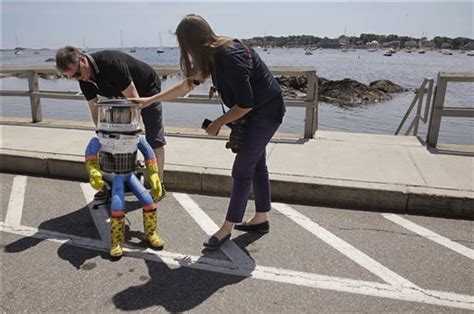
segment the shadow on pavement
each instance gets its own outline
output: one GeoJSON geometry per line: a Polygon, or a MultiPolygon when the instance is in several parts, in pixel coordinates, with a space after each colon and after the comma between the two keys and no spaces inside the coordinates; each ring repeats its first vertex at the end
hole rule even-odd
{"type": "MultiPolygon", "coordinates": [[[[41,230],[50,231],[87,238],[100,239],[89,211],[88,206],[84,207],[71,213],[42,222],[37,228],[41,230]]],[[[60,258],[67,261],[77,269],[80,269],[83,264],[88,260],[99,256],[105,259],[109,259],[107,252],[102,252],[70,245],[66,242],[60,246],[57,253],[60,258]]],[[[25,251],[46,240],[33,237],[26,237],[6,245],[4,251],[7,253],[16,253],[25,251]]]]}
{"type": "MultiPolygon", "coordinates": [[[[113,302],[118,309],[126,311],[141,310],[156,306],[162,306],[166,311],[173,312],[182,312],[193,309],[216,293],[221,293],[225,291],[225,287],[238,283],[246,279],[254,269],[247,269],[245,273],[241,276],[224,274],[222,273],[200,270],[182,266],[177,268],[171,268],[166,264],[158,262],[145,260],[148,269],[149,277],[149,281],[142,285],[129,287],[125,290],[120,292],[113,297],[113,302]]],[[[262,236],[248,233],[239,236],[233,240],[239,247],[243,248],[262,236]]],[[[202,251],[205,255],[206,250],[202,251]]]]}
{"type": "MultiPolygon", "coordinates": [[[[233,275],[190,268],[183,266],[171,268],[166,264],[160,262],[144,260],[148,267],[149,279],[145,284],[128,288],[113,296],[113,301],[116,307],[121,310],[140,310],[160,305],[170,312],[181,312],[192,309],[206,300],[214,294],[224,292],[226,287],[240,282],[249,277],[254,268],[245,270],[241,275],[233,275]]],[[[74,212],[42,222],[38,227],[39,230],[49,231],[86,238],[100,239],[89,211],[88,205],[74,212]]],[[[111,260],[107,252],[103,252],[70,245],[66,242],[59,247],[57,253],[60,258],[67,261],[77,269],[95,267],[95,263],[86,263],[87,260],[95,258],[99,256],[104,259],[111,260]]],[[[8,253],[18,253],[31,249],[46,240],[34,236],[22,238],[5,246],[4,251],[8,253]]],[[[262,235],[251,233],[244,233],[232,240],[249,256],[246,246],[259,239],[262,235]]],[[[127,231],[127,238],[141,238],[141,232],[127,231]]],[[[212,258],[207,251],[203,249],[203,257],[212,258]]],[[[140,242],[139,246],[147,247],[140,242]]],[[[132,208],[137,204],[132,203],[132,208]]]]}
{"type": "MultiPolygon", "coordinates": [[[[75,211],[43,222],[38,226],[38,230],[49,231],[86,238],[100,240],[100,236],[90,215],[89,204],[75,211]]],[[[77,269],[81,268],[87,260],[92,259],[98,256],[104,259],[112,261],[116,261],[116,259],[111,259],[108,253],[106,252],[69,245],[68,241],[59,247],[58,252],[58,256],[62,259],[67,261],[77,269]]],[[[25,251],[46,240],[33,236],[20,239],[5,246],[4,251],[7,253],[16,253],[25,251]]],[[[146,248],[147,244],[141,231],[130,231],[128,225],[126,225],[126,242],[131,242],[132,238],[139,239],[138,243],[132,244],[146,248]]],[[[141,208],[140,203],[136,200],[126,200],[126,207],[127,213],[134,211],[141,208]]],[[[105,203],[108,211],[110,216],[110,203],[105,203]]]]}

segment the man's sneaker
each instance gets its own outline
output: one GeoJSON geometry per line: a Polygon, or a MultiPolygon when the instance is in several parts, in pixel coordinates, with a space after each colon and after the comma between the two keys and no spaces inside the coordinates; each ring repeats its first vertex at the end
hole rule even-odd
{"type": "Polygon", "coordinates": [[[157,203],[164,199],[166,195],[166,192],[165,185],[162,183],[161,182],[162,194],[160,198],[155,200],[156,204],[157,203]]]}
{"type": "Polygon", "coordinates": [[[108,196],[108,193],[106,189],[104,188],[103,188],[94,195],[94,200],[106,200],[108,196]]]}
{"type": "Polygon", "coordinates": [[[165,198],[166,196],[166,191],[165,186],[162,182],[161,184],[162,190],[162,195],[160,199],[161,200],[165,198]]]}
{"type": "Polygon", "coordinates": [[[145,186],[146,182],[145,181],[145,175],[144,177],[143,173],[139,172],[136,175],[136,176],[142,186],[145,186]]]}

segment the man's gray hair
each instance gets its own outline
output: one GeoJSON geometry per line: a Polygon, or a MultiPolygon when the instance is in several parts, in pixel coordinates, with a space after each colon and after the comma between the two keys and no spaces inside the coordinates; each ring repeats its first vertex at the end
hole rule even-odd
{"type": "Polygon", "coordinates": [[[63,72],[68,70],[70,64],[75,64],[79,62],[81,54],[82,54],[81,50],[71,46],[65,46],[65,47],[58,50],[56,54],[56,66],[59,71],[63,72]]]}

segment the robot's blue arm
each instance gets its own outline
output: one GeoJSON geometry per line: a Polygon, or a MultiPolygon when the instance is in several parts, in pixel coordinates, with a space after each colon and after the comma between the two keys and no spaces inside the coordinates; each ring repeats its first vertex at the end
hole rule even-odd
{"type": "Polygon", "coordinates": [[[139,136],[139,139],[138,148],[144,156],[145,160],[145,161],[155,159],[156,157],[152,148],[146,140],[147,139],[143,136],[139,136]]]}
{"type": "Polygon", "coordinates": [[[98,138],[97,137],[93,137],[90,141],[85,151],[85,156],[86,160],[97,159],[97,154],[100,149],[101,145],[98,138]]]}

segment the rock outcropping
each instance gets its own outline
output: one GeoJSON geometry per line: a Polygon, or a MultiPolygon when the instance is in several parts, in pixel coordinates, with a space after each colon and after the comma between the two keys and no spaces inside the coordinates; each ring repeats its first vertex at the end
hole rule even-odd
{"type": "MultiPolygon", "coordinates": [[[[318,78],[319,92],[319,101],[326,102],[342,106],[355,106],[386,101],[392,98],[391,93],[406,91],[402,87],[388,80],[380,80],[372,82],[368,85],[359,82],[348,78],[341,80],[330,80],[323,78],[318,78]]],[[[307,85],[307,78],[303,76],[279,76],[275,78],[280,84],[286,97],[297,98],[302,98],[306,97],[307,85]]]]}
{"type": "Polygon", "coordinates": [[[405,89],[399,85],[394,83],[389,80],[378,80],[370,83],[369,86],[380,90],[387,93],[397,93],[406,91],[406,89],[405,89]]]}

